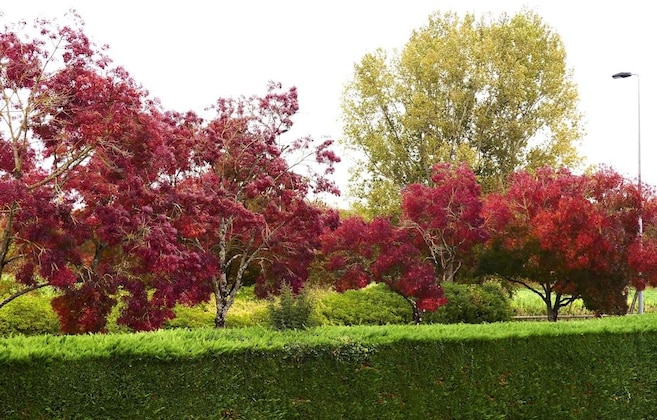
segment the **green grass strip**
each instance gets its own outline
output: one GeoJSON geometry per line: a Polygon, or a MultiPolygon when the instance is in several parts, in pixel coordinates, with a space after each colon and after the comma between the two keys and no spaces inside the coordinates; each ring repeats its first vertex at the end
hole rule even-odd
{"type": "Polygon", "coordinates": [[[485,324],[356,326],[325,326],[303,331],[276,331],[260,327],[239,329],[226,329],[164,330],[148,333],[71,336],[17,336],[0,339],[0,365],[52,360],[59,361],[98,358],[114,358],[127,357],[163,360],[191,359],[247,351],[267,352],[280,350],[290,346],[337,346],[356,343],[375,347],[400,341],[435,342],[462,342],[538,336],[551,336],[611,333],[625,334],[641,332],[657,332],[657,313],[619,317],[609,317],[598,319],[552,323],[542,322],[526,322],[485,324]]]}

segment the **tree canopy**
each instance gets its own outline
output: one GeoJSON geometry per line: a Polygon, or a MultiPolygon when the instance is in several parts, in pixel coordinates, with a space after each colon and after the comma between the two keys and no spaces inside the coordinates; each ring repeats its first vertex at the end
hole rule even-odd
{"type": "Polygon", "coordinates": [[[451,282],[464,261],[471,262],[472,248],[486,239],[481,213],[482,205],[479,186],[471,170],[465,165],[438,164],[434,167],[431,179],[432,185],[411,184],[402,193],[402,214],[399,220],[394,221],[390,218],[376,217],[368,222],[358,215],[344,220],[337,229],[328,229],[322,236],[322,250],[327,273],[334,276],[336,289],[341,291],[346,289],[363,287],[372,282],[384,283],[407,300],[413,309],[415,323],[421,321],[423,311],[433,311],[446,302],[440,283],[447,281],[451,282]]]}
{"type": "Polygon", "coordinates": [[[426,25],[414,31],[402,51],[389,52],[379,49],[366,55],[355,65],[353,77],[345,89],[343,97],[344,142],[361,160],[352,173],[352,192],[360,201],[356,205],[371,215],[398,212],[399,194],[402,188],[413,183],[427,183],[433,164],[441,162],[468,162],[486,191],[495,190],[514,170],[550,166],[572,166],[580,162],[575,145],[581,135],[580,114],[577,108],[578,96],[571,71],[566,64],[566,54],[561,38],[534,13],[525,11],[512,16],[477,18],[470,13],[461,18],[452,13],[431,15],[426,25]]]}
{"type": "Polygon", "coordinates": [[[11,274],[22,289],[0,301],[0,307],[31,290],[50,286],[56,292],[51,304],[58,315],[63,332],[74,333],[103,331],[112,307],[121,306],[118,322],[137,330],[155,330],[174,315],[172,309],[176,303],[193,304],[215,298],[217,310],[216,326],[221,326],[248,270],[253,272],[260,294],[276,292],[283,281],[297,290],[308,276],[307,267],[319,245],[319,235],[332,214],[313,204],[308,198],[311,193],[338,192],[327,176],[339,158],[330,150],[331,140],[316,145],[311,138],[287,139],[282,135],[291,128],[298,106],[297,91],[271,82],[265,95],[217,100],[213,115],[206,120],[193,112],[179,113],[165,110],[120,67],[116,67],[84,34],[80,18],[75,16],[71,25],[62,26],[45,20],[7,27],[0,35],[0,176],[0,274],[11,274]],[[313,172],[299,170],[310,159],[313,172]]]}
{"type": "Polygon", "coordinates": [[[439,282],[451,282],[459,269],[466,260],[472,263],[471,251],[474,246],[485,241],[487,235],[483,226],[481,190],[471,169],[465,164],[436,164],[433,168],[430,185],[411,184],[402,191],[402,205],[401,224],[404,228],[414,230],[421,240],[418,246],[433,264],[435,268],[435,274],[439,282]]]}
{"type": "Polygon", "coordinates": [[[414,322],[421,323],[423,311],[433,311],[446,302],[442,288],[436,281],[434,268],[417,246],[418,242],[414,230],[393,225],[389,219],[377,217],[368,222],[357,215],[344,220],[336,229],[327,230],[322,237],[322,250],[325,260],[324,265],[328,273],[332,274],[335,280],[334,287],[339,291],[362,288],[371,283],[383,283],[389,286],[391,290],[403,297],[412,306],[414,322]]]}
{"type": "Polygon", "coordinates": [[[490,237],[479,260],[480,270],[485,273],[492,273],[536,292],[545,303],[549,319],[555,321],[561,308],[580,298],[587,308],[601,313],[622,314],[627,313],[627,294],[629,285],[643,290],[646,283],[655,284],[655,238],[651,235],[642,238],[638,234],[637,224],[640,207],[644,218],[650,226],[654,225],[656,213],[654,196],[651,191],[644,191],[644,206],[639,206],[638,189],[614,171],[605,169],[589,175],[576,175],[565,169],[557,170],[542,168],[533,173],[519,172],[512,175],[508,188],[503,193],[491,194],[486,197],[483,211],[490,237]]]}
{"type": "Polygon", "coordinates": [[[304,138],[288,143],[282,141],[281,135],[290,129],[293,115],[299,110],[296,88],[281,92],[281,86],[272,84],[264,97],[241,98],[237,100],[220,99],[216,106],[217,115],[209,123],[202,126],[191,148],[193,170],[181,178],[176,187],[182,213],[177,225],[191,245],[207,251],[210,255],[208,261],[215,269],[209,276],[208,285],[212,288],[217,310],[216,326],[223,327],[226,314],[244,282],[247,270],[255,268],[258,273],[256,290],[260,296],[278,291],[284,282],[297,292],[308,276],[308,268],[318,247],[326,212],[306,201],[310,192],[337,192],[337,188],[321,173],[308,177],[294,171],[291,164],[314,156],[317,166],[328,165],[328,172],[338,157],[329,150],[330,140],[312,148],[312,139],[304,138]]]}

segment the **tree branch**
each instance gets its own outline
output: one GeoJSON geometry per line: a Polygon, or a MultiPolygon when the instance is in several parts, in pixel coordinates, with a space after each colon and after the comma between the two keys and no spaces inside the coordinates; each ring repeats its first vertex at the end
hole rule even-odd
{"type": "Polygon", "coordinates": [[[1,301],[0,302],[0,308],[4,307],[6,305],[17,298],[30,292],[44,287],[51,286],[51,284],[49,283],[41,283],[29,287],[21,291],[17,292],[13,294],[1,301]]]}
{"type": "Polygon", "coordinates": [[[71,168],[82,162],[89,154],[95,147],[90,145],[82,149],[74,156],[62,165],[55,170],[49,175],[38,182],[30,185],[28,187],[29,190],[33,190],[46,184],[63,174],[71,168]]]}

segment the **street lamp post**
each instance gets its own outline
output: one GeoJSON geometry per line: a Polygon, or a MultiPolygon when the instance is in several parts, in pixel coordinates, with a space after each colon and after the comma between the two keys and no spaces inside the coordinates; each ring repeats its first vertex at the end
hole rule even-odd
{"type": "MultiPolygon", "coordinates": [[[[612,79],[627,78],[632,76],[636,76],[637,82],[637,106],[638,138],[638,193],[639,197],[638,212],[638,238],[641,245],[643,233],[642,208],[642,190],[641,167],[641,121],[640,98],[640,79],[638,74],[629,72],[620,72],[612,75],[612,79]]],[[[643,290],[637,290],[638,300],[638,314],[644,314],[644,303],[643,290]]]]}

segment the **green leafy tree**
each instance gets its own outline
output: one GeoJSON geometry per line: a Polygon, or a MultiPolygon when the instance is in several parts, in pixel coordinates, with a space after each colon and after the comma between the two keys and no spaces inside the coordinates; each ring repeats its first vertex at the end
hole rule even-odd
{"type": "Polygon", "coordinates": [[[580,161],[575,144],[582,134],[577,89],[566,63],[566,53],[560,37],[533,12],[525,11],[512,16],[477,18],[470,13],[461,18],[452,13],[430,15],[427,25],[414,31],[404,49],[390,53],[380,49],[366,55],[355,66],[353,78],[346,87],[343,98],[344,143],[362,159],[352,172],[352,194],[360,200],[361,211],[371,216],[398,212],[399,193],[407,184],[427,182],[433,165],[440,162],[468,162],[486,191],[497,189],[510,173],[518,169],[530,169],[546,166],[575,166],[580,161]]]}

